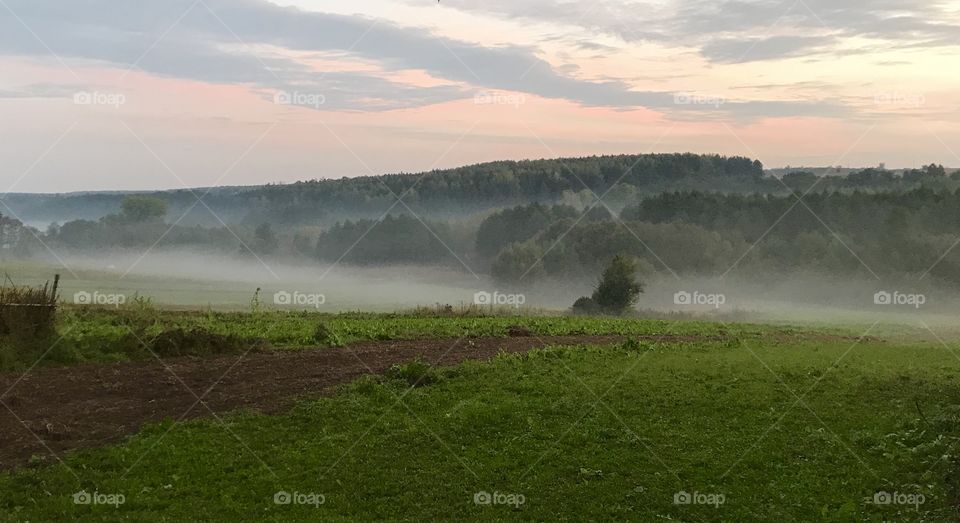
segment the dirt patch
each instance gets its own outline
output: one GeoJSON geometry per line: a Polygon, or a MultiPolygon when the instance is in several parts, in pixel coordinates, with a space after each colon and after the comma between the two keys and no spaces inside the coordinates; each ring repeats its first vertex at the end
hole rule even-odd
{"type": "Polygon", "coordinates": [[[280,351],[269,353],[253,351],[243,357],[236,355],[201,358],[175,358],[162,361],[90,365],[36,370],[21,378],[20,374],[0,374],[0,470],[24,465],[34,455],[62,454],[71,449],[95,447],[119,441],[136,432],[146,423],[172,419],[190,419],[245,408],[271,413],[287,410],[299,398],[322,395],[365,374],[386,372],[394,365],[419,359],[432,365],[454,365],[469,359],[487,359],[502,351],[514,353],[550,345],[609,344],[624,341],[620,336],[566,336],[558,337],[479,338],[364,342],[347,347],[280,351]]]}
{"type": "MultiPolygon", "coordinates": [[[[10,373],[0,374],[0,470],[24,465],[32,455],[60,455],[72,449],[95,447],[115,442],[137,432],[145,423],[205,417],[243,407],[271,414],[288,409],[299,398],[319,396],[369,373],[384,374],[394,365],[419,360],[431,365],[451,366],[467,360],[487,360],[502,351],[515,354],[548,345],[613,344],[625,341],[623,336],[541,336],[510,333],[511,337],[362,342],[348,347],[257,352],[201,358],[189,357],[147,362],[90,365],[34,370],[25,376],[10,373]]],[[[723,336],[660,336],[632,336],[640,340],[683,342],[724,340],[723,336]]],[[[178,337],[171,335],[171,353],[183,349],[178,337]]]]}
{"type": "Polygon", "coordinates": [[[512,326],[508,328],[508,336],[513,337],[530,337],[535,335],[532,331],[526,328],[518,326],[512,326]]]}
{"type": "Polygon", "coordinates": [[[265,342],[249,340],[238,336],[218,334],[201,329],[186,330],[182,329],[166,330],[148,342],[153,352],[162,358],[168,358],[182,356],[209,356],[243,352],[253,344],[257,348],[265,347],[265,342]]]}

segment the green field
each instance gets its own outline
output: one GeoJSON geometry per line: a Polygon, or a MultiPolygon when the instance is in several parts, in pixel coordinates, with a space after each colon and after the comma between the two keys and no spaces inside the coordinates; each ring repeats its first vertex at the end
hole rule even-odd
{"type": "MultiPolygon", "coordinates": [[[[755,337],[768,331],[789,335],[800,331],[796,327],[730,324],[727,328],[700,321],[682,321],[686,316],[663,315],[665,319],[640,321],[627,318],[588,318],[564,316],[490,315],[477,311],[462,315],[437,316],[434,312],[412,312],[399,314],[355,313],[330,314],[263,310],[257,312],[173,311],[132,303],[119,309],[76,307],[62,308],[57,323],[57,335],[50,340],[42,340],[27,347],[0,352],[0,369],[13,370],[27,368],[43,354],[41,365],[49,365],[154,359],[151,350],[162,356],[185,355],[203,356],[219,353],[242,353],[253,347],[277,350],[341,345],[359,341],[504,336],[512,325],[523,327],[540,336],[617,334],[622,335],[654,335],[664,333],[695,335],[720,328],[724,331],[755,337]],[[212,343],[192,345],[177,354],[165,354],[162,347],[143,348],[145,343],[175,333],[182,333],[185,338],[205,338],[212,343]],[[15,358],[9,355],[20,352],[15,358]]],[[[832,328],[831,332],[854,334],[856,329],[832,328]]]]}
{"type": "MultiPolygon", "coordinates": [[[[955,445],[960,435],[960,359],[938,342],[843,339],[833,334],[781,327],[562,318],[477,318],[369,317],[359,315],[324,318],[343,340],[502,334],[507,325],[524,324],[542,334],[616,332],[630,335],[672,332],[702,336],[699,341],[660,343],[636,340],[617,346],[552,348],[444,369],[398,368],[387,377],[362,379],[331,397],[302,403],[289,414],[269,416],[241,411],[225,418],[226,427],[215,421],[155,424],[122,445],[68,454],[63,465],[46,465],[0,475],[0,514],[10,521],[148,521],[225,520],[248,521],[384,520],[885,521],[957,521],[958,485],[955,445]],[[123,501],[119,506],[74,504],[73,493],[97,493],[103,503],[123,501]],[[682,491],[695,495],[695,504],[674,503],[682,491]],[[866,503],[885,493],[891,494],[891,504],[866,503]]],[[[309,335],[316,318],[296,314],[262,321],[255,316],[194,316],[197,325],[262,333],[276,343],[293,347],[309,335]]],[[[104,318],[88,318],[86,328],[103,334],[114,328],[104,318]]]]}

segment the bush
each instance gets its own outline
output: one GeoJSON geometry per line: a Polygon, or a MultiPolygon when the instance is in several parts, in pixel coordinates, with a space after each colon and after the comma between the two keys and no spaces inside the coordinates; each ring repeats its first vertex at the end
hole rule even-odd
{"type": "Polygon", "coordinates": [[[593,299],[602,311],[607,313],[619,315],[624,313],[635,305],[643,291],[643,285],[635,278],[636,264],[632,259],[622,255],[618,255],[613,259],[608,267],[604,270],[597,288],[593,295],[593,299]]]}
{"type": "Polygon", "coordinates": [[[611,262],[602,274],[599,283],[591,297],[580,297],[573,305],[573,313],[581,315],[591,315],[600,313],[618,315],[622,315],[634,306],[643,290],[643,284],[636,279],[636,263],[633,259],[619,254],[611,262]]]}
{"type": "Polygon", "coordinates": [[[600,310],[593,298],[584,296],[577,299],[573,304],[572,311],[574,314],[587,316],[599,314],[600,310]]]}

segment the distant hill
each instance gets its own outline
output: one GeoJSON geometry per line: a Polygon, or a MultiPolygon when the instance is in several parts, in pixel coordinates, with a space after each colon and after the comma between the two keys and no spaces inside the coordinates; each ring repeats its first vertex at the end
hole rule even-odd
{"type": "MultiPolygon", "coordinates": [[[[352,178],[311,180],[289,184],[242,187],[223,187],[212,189],[200,205],[189,190],[137,192],[167,200],[173,217],[183,216],[180,225],[218,225],[219,221],[257,223],[266,221],[281,224],[328,224],[344,219],[379,217],[390,209],[399,213],[408,206],[419,214],[447,217],[482,212],[494,208],[534,202],[550,202],[610,192],[604,200],[614,205],[641,195],[676,190],[708,190],[728,192],[764,192],[782,189],[778,181],[765,178],[762,163],[748,158],[687,154],[648,154],[492,162],[415,174],[404,173],[352,178]]],[[[120,202],[131,193],[118,191],[59,194],[8,194],[1,200],[21,220],[28,223],[46,223],[82,219],[94,220],[119,210],[120,202]]],[[[194,189],[193,193],[203,194],[207,189],[194,189]]]]}
{"type": "MultiPolygon", "coordinates": [[[[171,214],[182,215],[197,201],[197,197],[209,190],[209,194],[203,198],[204,203],[225,219],[242,218],[246,213],[237,207],[239,202],[238,195],[252,188],[244,187],[219,187],[217,188],[201,188],[161,191],[93,191],[52,194],[18,193],[10,193],[0,198],[4,205],[0,205],[0,214],[14,215],[25,223],[37,226],[80,219],[95,220],[109,214],[118,212],[123,199],[132,195],[145,195],[160,198],[170,202],[171,214]]],[[[184,225],[205,224],[211,225],[218,223],[206,208],[198,204],[183,221],[184,225]]]]}
{"type": "Polygon", "coordinates": [[[861,190],[874,191],[907,190],[921,186],[953,190],[960,182],[956,169],[939,169],[940,176],[926,176],[923,169],[888,170],[875,168],[860,169],[836,167],[790,167],[765,170],[760,162],[745,157],[687,154],[616,155],[518,161],[498,161],[420,173],[403,173],[351,178],[309,180],[288,184],[133,192],[125,191],[80,192],[64,194],[9,194],[1,198],[0,212],[39,228],[76,219],[96,220],[119,211],[122,200],[133,193],[165,199],[169,207],[168,220],[182,226],[221,227],[224,222],[252,226],[267,222],[280,226],[312,225],[327,226],[347,220],[375,219],[412,210],[419,216],[442,219],[483,215],[494,209],[533,203],[565,203],[579,208],[590,204],[596,195],[604,195],[604,203],[616,211],[640,198],[678,191],[779,194],[813,185],[799,173],[810,173],[821,179],[816,190],[861,190]],[[202,204],[196,199],[205,193],[202,204]]]}
{"type": "MultiPolygon", "coordinates": [[[[847,176],[853,173],[862,171],[871,168],[867,167],[836,167],[832,166],[820,167],[793,167],[771,168],[766,170],[766,173],[772,176],[781,177],[787,174],[801,172],[809,172],[821,176],[847,176]]],[[[892,173],[900,175],[908,169],[887,169],[892,173]]],[[[953,174],[960,171],[960,168],[946,168],[947,174],[953,174]]]]}

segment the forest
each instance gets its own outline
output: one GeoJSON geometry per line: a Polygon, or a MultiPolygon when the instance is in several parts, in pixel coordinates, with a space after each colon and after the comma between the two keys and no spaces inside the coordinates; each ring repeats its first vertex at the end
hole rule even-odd
{"type": "MultiPolygon", "coordinates": [[[[278,225],[331,225],[345,219],[377,219],[388,209],[400,212],[406,207],[423,216],[447,217],[482,212],[490,209],[535,202],[552,202],[565,197],[574,198],[581,191],[608,192],[607,200],[613,202],[631,198],[637,194],[687,189],[714,190],[737,192],[766,192],[784,189],[776,180],[764,176],[762,163],[745,158],[687,154],[650,154],[516,161],[500,161],[414,174],[408,173],[322,179],[279,185],[187,189],[135,194],[163,199],[182,225],[220,226],[218,218],[228,223],[252,225],[268,222],[278,225]],[[402,197],[403,206],[396,201],[402,197]]],[[[0,210],[27,223],[46,223],[83,219],[94,220],[118,210],[121,203],[130,193],[82,193],[59,195],[11,194],[0,196],[0,210]]]]}
{"type": "Polygon", "coordinates": [[[271,256],[359,266],[402,265],[438,265],[490,274],[499,282],[520,285],[546,279],[595,275],[612,256],[633,256],[641,273],[667,275],[721,275],[735,267],[778,273],[794,271],[879,277],[883,273],[934,278],[952,285],[960,282],[960,261],[953,249],[960,220],[960,188],[957,176],[936,165],[896,172],[871,168],[840,176],[819,176],[801,170],[776,177],[765,174],[761,163],[747,159],[685,154],[660,154],[491,163],[426,173],[307,182],[216,193],[215,203],[230,206],[230,222],[209,208],[217,222],[205,226],[185,219],[180,192],[173,198],[151,194],[123,195],[114,211],[95,219],[82,218],[52,224],[44,230],[30,227],[10,215],[0,214],[0,246],[7,255],[32,256],[49,249],[189,249],[243,256],[271,256]]]}

